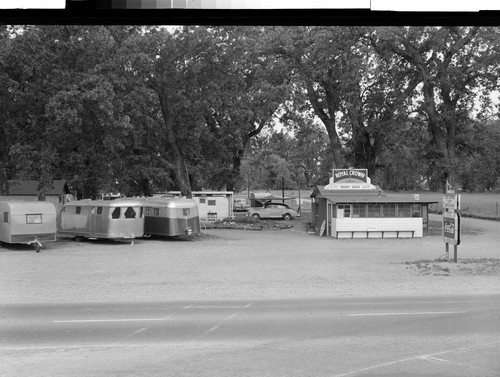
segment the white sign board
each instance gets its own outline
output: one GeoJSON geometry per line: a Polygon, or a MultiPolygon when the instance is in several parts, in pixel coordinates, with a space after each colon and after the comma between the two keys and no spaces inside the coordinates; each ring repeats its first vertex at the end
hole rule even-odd
{"type": "Polygon", "coordinates": [[[452,211],[456,211],[460,209],[460,195],[456,194],[447,194],[443,196],[443,209],[449,210],[452,211]]]}

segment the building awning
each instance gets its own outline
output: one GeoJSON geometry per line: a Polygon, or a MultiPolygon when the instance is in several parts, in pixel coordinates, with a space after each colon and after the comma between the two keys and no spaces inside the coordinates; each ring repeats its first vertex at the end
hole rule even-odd
{"type": "Polygon", "coordinates": [[[407,197],[392,197],[387,195],[382,189],[372,190],[328,190],[317,186],[311,194],[311,197],[316,198],[323,198],[334,204],[372,203],[376,204],[401,203],[419,203],[423,204],[438,203],[437,201],[422,200],[414,195],[410,195],[407,197]]]}

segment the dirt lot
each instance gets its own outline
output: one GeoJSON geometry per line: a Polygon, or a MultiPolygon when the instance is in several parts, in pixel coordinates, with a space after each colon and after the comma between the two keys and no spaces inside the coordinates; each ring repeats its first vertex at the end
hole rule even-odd
{"type": "MultiPolygon", "coordinates": [[[[353,240],[339,240],[307,234],[303,220],[293,220],[291,228],[275,230],[271,227],[260,230],[208,229],[193,239],[139,239],[134,244],[100,241],[77,242],[66,240],[47,245],[39,254],[24,246],[0,247],[0,303],[51,302],[145,301],[199,299],[252,299],[310,297],[395,295],[415,295],[500,293],[500,222],[463,218],[462,244],[458,248],[459,263],[438,261],[444,256],[445,247],[439,229],[440,215],[431,216],[431,236],[417,239],[353,240]]],[[[449,255],[453,258],[453,246],[449,255]]]]}

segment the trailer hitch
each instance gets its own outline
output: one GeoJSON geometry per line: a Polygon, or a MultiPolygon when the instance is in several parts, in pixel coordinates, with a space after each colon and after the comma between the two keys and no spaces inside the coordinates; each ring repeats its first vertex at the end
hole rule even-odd
{"type": "Polygon", "coordinates": [[[43,246],[41,242],[40,242],[36,236],[35,235],[35,239],[33,241],[29,241],[27,244],[34,247],[35,250],[38,254],[43,246]]]}

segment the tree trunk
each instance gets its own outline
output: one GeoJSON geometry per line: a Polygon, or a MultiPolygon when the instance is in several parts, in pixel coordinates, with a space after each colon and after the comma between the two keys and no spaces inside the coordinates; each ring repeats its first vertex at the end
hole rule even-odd
{"type": "MultiPolygon", "coordinates": [[[[441,157],[441,164],[442,169],[441,180],[441,186],[446,192],[446,184],[450,179],[454,185],[454,169],[455,143],[456,121],[453,116],[451,117],[438,113],[434,98],[434,86],[426,81],[424,81],[423,89],[424,99],[424,110],[428,117],[428,127],[431,138],[431,143],[441,157]]],[[[448,109],[448,114],[453,114],[455,109],[448,109]]]]}
{"type": "Polygon", "coordinates": [[[188,172],[188,167],[179,147],[175,133],[174,126],[169,105],[169,99],[167,89],[162,86],[154,88],[158,94],[164,122],[166,140],[173,160],[172,165],[175,179],[182,196],[190,198],[192,197],[192,192],[188,172]]]}
{"type": "Polygon", "coordinates": [[[328,115],[322,106],[316,93],[312,82],[308,77],[304,77],[306,84],[308,98],[311,103],[316,115],[319,117],[325,126],[329,138],[332,151],[335,168],[343,168],[343,163],[340,152],[341,150],[341,146],[338,134],[336,128],[335,113],[338,109],[339,100],[335,97],[335,93],[333,89],[327,90],[327,97],[328,115]]]}

